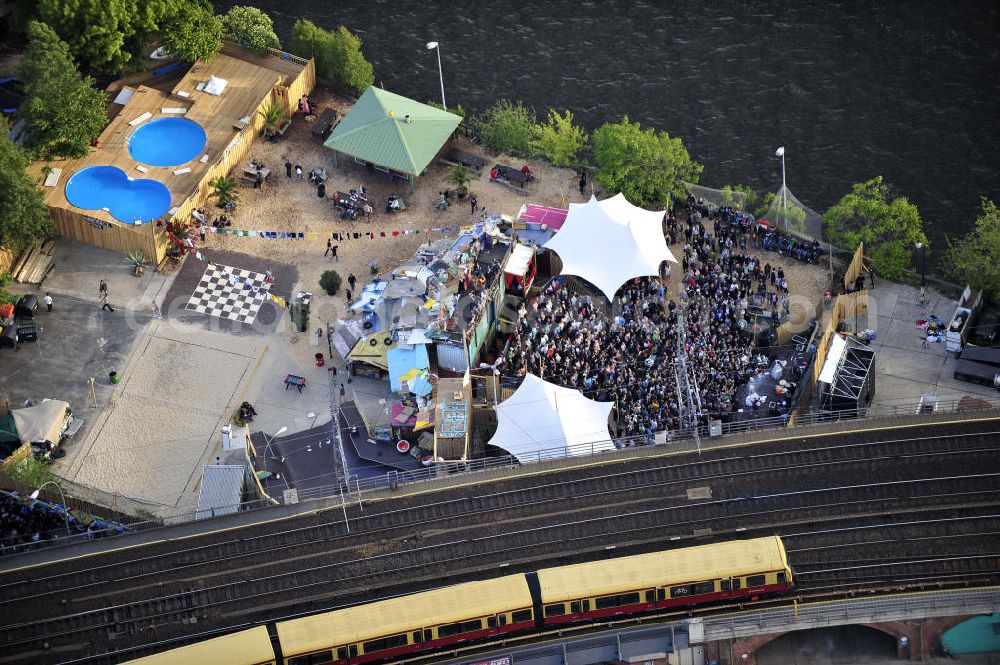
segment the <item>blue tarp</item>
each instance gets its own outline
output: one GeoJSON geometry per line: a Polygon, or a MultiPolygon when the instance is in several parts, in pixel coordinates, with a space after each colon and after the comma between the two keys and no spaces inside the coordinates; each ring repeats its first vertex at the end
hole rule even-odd
{"type": "Polygon", "coordinates": [[[415,369],[429,369],[429,360],[425,344],[419,344],[411,348],[392,348],[386,354],[390,380],[391,390],[397,393],[400,389],[400,377],[415,369]]]}

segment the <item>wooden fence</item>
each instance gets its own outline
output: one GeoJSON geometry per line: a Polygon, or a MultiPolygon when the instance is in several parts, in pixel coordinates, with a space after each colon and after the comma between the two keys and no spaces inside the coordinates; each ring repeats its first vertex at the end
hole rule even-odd
{"type": "Polygon", "coordinates": [[[50,211],[55,224],[57,234],[63,236],[125,255],[140,250],[144,257],[155,266],[164,258],[168,242],[166,235],[153,222],[137,226],[130,226],[98,220],[65,208],[50,207],[50,211]]]}
{"type": "Polygon", "coordinates": [[[843,284],[845,292],[853,290],[856,281],[859,276],[863,276],[865,272],[864,257],[864,244],[860,243],[855,251],[852,259],[845,273],[843,284]]]}
{"type": "Polygon", "coordinates": [[[11,251],[5,248],[0,248],[0,273],[7,272],[14,263],[15,255],[11,251]]]}

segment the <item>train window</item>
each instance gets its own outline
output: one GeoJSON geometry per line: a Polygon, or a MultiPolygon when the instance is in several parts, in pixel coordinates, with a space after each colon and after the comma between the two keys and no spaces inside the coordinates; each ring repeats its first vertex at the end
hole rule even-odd
{"type": "Polygon", "coordinates": [[[338,660],[346,660],[348,657],[348,651],[347,647],[339,647],[337,650],[337,656],[338,660]]]}
{"type": "Polygon", "coordinates": [[[561,604],[555,604],[549,605],[545,607],[545,617],[561,616],[566,614],[565,608],[564,604],[560,603],[561,604]]]}
{"type": "Polygon", "coordinates": [[[297,656],[288,660],[288,665],[318,665],[331,662],[333,659],[333,651],[331,650],[297,656]]]}
{"type": "Polygon", "coordinates": [[[740,589],[741,587],[741,579],[739,578],[733,578],[732,581],[732,590],[736,591],[740,589]]]}
{"type": "Polygon", "coordinates": [[[499,626],[503,626],[507,624],[507,614],[500,614],[499,616],[498,614],[499,626]]]}
{"type": "Polygon", "coordinates": [[[432,640],[432,638],[433,634],[432,629],[424,629],[423,634],[423,640],[424,642],[428,642],[432,640]]]}
{"type": "Polygon", "coordinates": [[[590,601],[589,599],[585,599],[584,601],[583,599],[583,611],[586,612],[590,611],[590,601]]]}
{"type": "Polygon", "coordinates": [[[708,581],[710,582],[706,582],[696,583],[691,585],[692,593],[696,595],[713,593],[715,590],[714,582],[708,581]]]}
{"type": "Polygon", "coordinates": [[[599,609],[637,604],[639,603],[641,597],[638,591],[633,593],[600,597],[596,599],[596,608],[599,609]]]}
{"type": "Polygon", "coordinates": [[[491,616],[487,618],[487,624],[489,628],[493,628],[497,627],[497,617],[495,616],[491,616]]]}
{"type": "Polygon", "coordinates": [[[729,579],[724,579],[720,581],[720,585],[721,591],[727,592],[731,590],[731,583],[729,579]]]}
{"type": "Polygon", "coordinates": [[[520,623],[527,622],[532,620],[532,611],[528,609],[516,611],[512,613],[512,623],[520,623]]]}
{"type": "Polygon", "coordinates": [[[358,647],[355,643],[355,645],[349,645],[349,655],[352,659],[358,656],[358,647]]]}
{"type": "Polygon", "coordinates": [[[476,620],[468,621],[461,623],[461,632],[465,633],[478,631],[482,629],[482,621],[479,619],[476,620]]]}
{"type": "Polygon", "coordinates": [[[786,583],[787,579],[786,573],[783,571],[777,573],[777,583],[786,583]]]}
{"type": "Polygon", "coordinates": [[[570,612],[573,614],[577,614],[581,613],[582,609],[582,603],[579,601],[572,601],[570,612]]]}
{"type": "Polygon", "coordinates": [[[666,590],[663,588],[658,588],[656,591],[658,601],[662,601],[665,600],[666,596],[666,590]]]}
{"type": "Polygon", "coordinates": [[[690,595],[690,587],[685,585],[681,586],[671,587],[670,591],[671,593],[671,597],[674,598],[682,597],[690,595]]]}
{"type": "Polygon", "coordinates": [[[748,587],[761,586],[765,585],[765,575],[755,575],[753,576],[748,576],[746,579],[748,587]]]}
{"type": "Polygon", "coordinates": [[[645,593],[645,601],[649,603],[654,602],[655,600],[655,591],[653,590],[647,590],[645,593]]]}
{"type": "Polygon", "coordinates": [[[395,648],[407,645],[407,636],[403,634],[366,642],[362,645],[366,654],[395,648]]]}
{"type": "Polygon", "coordinates": [[[412,635],[413,643],[417,644],[418,643],[422,642],[422,631],[420,630],[416,630],[418,631],[414,631],[412,635]]]}
{"type": "Polygon", "coordinates": [[[461,631],[461,624],[457,623],[444,625],[438,627],[438,637],[440,638],[447,637],[459,634],[461,631]]]}

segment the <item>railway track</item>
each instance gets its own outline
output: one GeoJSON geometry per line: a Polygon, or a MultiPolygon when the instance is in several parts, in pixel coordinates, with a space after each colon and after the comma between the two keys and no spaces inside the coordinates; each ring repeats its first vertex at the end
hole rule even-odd
{"type": "MultiPolygon", "coordinates": [[[[60,662],[42,647],[66,644],[120,645],[149,642],[166,634],[190,631],[192,625],[220,627],[369,598],[375,589],[390,593],[600,556],[602,552],[628,553],[764,533],[785,534],[794,557],[802,557],[803,583],[822,588],[850,588],[894,577],[928,582],[936,572],[953,580],[977,580],[992,560],[997,571],[997,553],[971,547],[973,533],[1000,533],[1000,446],[995,432],[972,432],[914,439],[892,439],[841,446],[804,448],[736,455],[733,450],[706,459],[658,460],[648,468],[611,471],[597,466],[570,479],[453,498],[442,503],[393,509],[385,505],[355,511],[349,536],[341,523],[324,522],[243,539],[232,537],[188,551],[156,553],[124,561],[34,571],[34,581],[24,573],[0,576],[0,614],[13,607],[22,620],[0,626],[0,645],[35,662],[60,662]],[[853,563],[859,553],[872,555],[871,536],[880,548],[896,547],[893,561],[853,563]],[[943,546],[951,527],[964,531],[959,552],[943,546]],[[919,558],[905,543],[933,544],[937,556],[919,558]],[[877,474],[879,482],[842,484],[837,481],[877,474]]],[[[67,647],[63,660],[75,654],[67,647]]]]}

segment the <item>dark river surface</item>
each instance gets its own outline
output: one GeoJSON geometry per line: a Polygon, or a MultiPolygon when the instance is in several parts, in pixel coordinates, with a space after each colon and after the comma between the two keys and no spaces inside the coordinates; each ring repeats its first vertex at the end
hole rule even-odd
{"type": "Polygon", "coordinates": [[[773,156],[777,145],[786,145],[788,187],[803,203],[822,213],[855,183],[880,174],[919,206],[933,246],[940,252],[945,234],[957,234],[971,229],[982,196],[1000,200],[1000,2],[993,0],[886,1],[720,0],[713,2],[540,1],[536,2],[413,2],[381,0],[246,0],[219,3],[220,12],[232,4],[254,4],[269,13],[286,45],[296,18],[306,18],[327,29],[343,24],[363,39],[363,52],[375,65],[376,85],[421,100],[440,100],[436,56],[424,46],[430,40],[440,41],[447,102],[478,113],[500,97],[524,100],[542,115],[548,108],[571,109],[581,125],[591,128],[624,115],[682,138],[694,158],[706,166],[700,182],[712,188],[739,181],[763,191],[780,187],[780,161],[773,156]]]}

